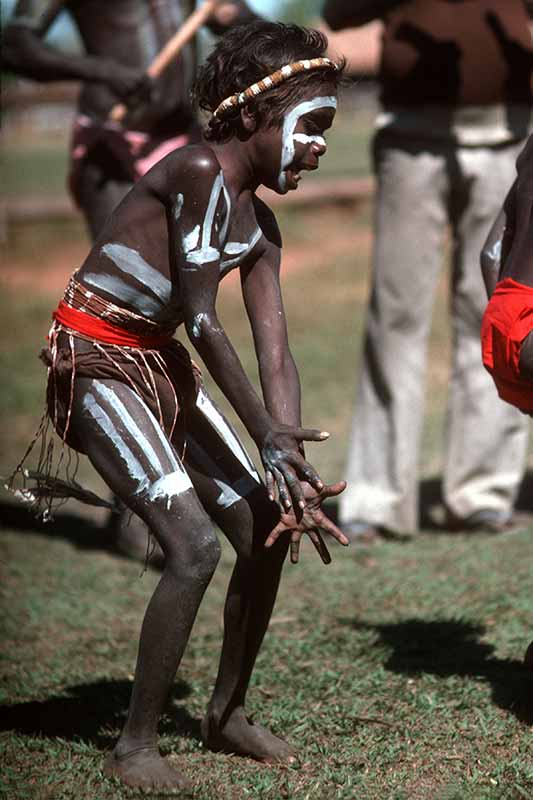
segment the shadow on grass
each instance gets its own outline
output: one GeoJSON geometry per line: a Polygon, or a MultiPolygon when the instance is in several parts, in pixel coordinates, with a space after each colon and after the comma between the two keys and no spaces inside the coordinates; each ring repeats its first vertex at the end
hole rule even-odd
{"type": "MultiPolygon", "coordinates": [[[[126,680],[102,680],[94,683],[74,686],[66,689],[68,696],[51,697],[47,700],[0,706],[0,730],[31,736],[81,740],[101,748],[111,747],[126,718],[132,683],[126,680]]],[[[164,716],[160,726],[160,734],[178,734],[200,740],[200,721],[191,717],[183,706],[173,707],[164,716]]],[[[182,680],[173,685],[170,701],[182,700],[191,694],[191,687],[182,680]]]]}
{"type": "Polygon", "coordinates": [[[42,533],[51,537],[64,539],[83,549],[110,549],[110,536],[108,530],[87,517],[68,512],[61,512],[54,514],[53,520],[45,523],[35,516],[28,507],[20,503],[0,502],[0,529],[23,530],[42,533]]]}
{"type": "Polygon", "coordinates": [[[485,626],[473,624],[463,620],[427,620],[409,619],[395,623],[377,625],[345,620],[354,630],[370,630],[378,633],[382,643],[393,651],[384,666],[394,673],[410,675],[430,674],[442,677],[456,676],[467,677],[490,684],[494,703],[501,708],[512,713],[517,719],[529,725],[533,724],[533,672],[527,669],[521,661],[494,657],[494,646],[481,640],[485,633],[485,626]]]}

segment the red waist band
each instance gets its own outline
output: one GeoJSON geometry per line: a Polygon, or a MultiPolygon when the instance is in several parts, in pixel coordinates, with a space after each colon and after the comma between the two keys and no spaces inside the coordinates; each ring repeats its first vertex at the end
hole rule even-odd
{"type": "Polygon", "coordinates": [[[102,343],[142,349],[155,349],[168,345],[172,340],[172,333],[150,334],[144,335],[131,332],[100,318],[95,317],[80,310],[74,309],[61,300],[58,307],[52,316],[57,322],[74,331],[102,343]]]}

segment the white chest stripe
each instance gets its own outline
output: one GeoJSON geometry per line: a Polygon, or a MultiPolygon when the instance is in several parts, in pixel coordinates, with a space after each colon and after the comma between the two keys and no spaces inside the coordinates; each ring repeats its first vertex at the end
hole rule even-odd
{"type": "Polygon", "coordinates": [[[134,307],[141,313],[149,317],[156,314],[162,310],[164,306],[157,298],[153,298],[141,292],[133,286],[128,284],[118,276],[90,273],[83,277],[84,282],[98,289],[101,289],[115,298],[134,307]]]}
{"type": "Polygon", "coordinates": [[[131,275],[141,283],[148,287],[163,303],[167,303],[170,299],[171,295],[171,282],[155,269],[147,263],[141,255],[135,250],[119,243],[112,243],[103,246],[101,252],[111,260],[123,272],[131,275]]]}

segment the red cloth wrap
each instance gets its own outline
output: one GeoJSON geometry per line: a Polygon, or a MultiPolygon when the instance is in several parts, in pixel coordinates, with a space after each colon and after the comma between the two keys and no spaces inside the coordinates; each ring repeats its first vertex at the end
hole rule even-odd
{"type": "Polygon", "coordinates": [[[498,283],[484,313],[481,329],[481,336],[483,364],[493,377],[499,395],[502,399],[524,411],[533,412],[533,382],[521,377],[519,367],[520,350],[522,342],[533,329],[533,288],[520,283],[510,278],[506,278],[498,283]]]}
{"type": "Polygon", "coordinates": [[[144,349],[156,349],[169,344],[172,340],[172,333],[166,332],[160,334],[146,335],[131,332],[100,318],[95,317],[80,310],[74,309],[61,300],[56,311],[52,314],[53,318],[63,326],[101,343],[144,349]]]}

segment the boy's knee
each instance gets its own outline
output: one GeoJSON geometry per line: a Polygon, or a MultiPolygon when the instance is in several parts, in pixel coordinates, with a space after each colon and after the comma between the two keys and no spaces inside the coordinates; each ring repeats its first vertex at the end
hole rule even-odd
{"type": "Polygon", "coordinates": [[[186,561],[186,567],[189,573],[197,577],[201,580],[209,580],[213,574],[219,562],[221,555],[221,547],[212,524],[206,522],[194,530],[192,543],[188,550],[186,561]]]}

